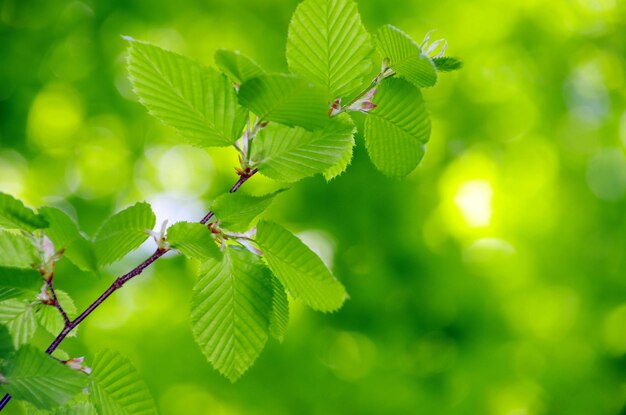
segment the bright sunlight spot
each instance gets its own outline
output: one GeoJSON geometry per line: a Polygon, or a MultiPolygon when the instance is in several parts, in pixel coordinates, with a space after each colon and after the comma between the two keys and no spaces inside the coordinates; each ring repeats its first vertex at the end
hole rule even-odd
{"type": "Polygon", "coordinates": [[[454,197],[454,201],[456,205],[460,210],[465,222],[472,227],[480,227],[489,226],[492,214],[492,199],[493,191],[490,183],[485,180],[471,180],[462,183],[454,197]]]}

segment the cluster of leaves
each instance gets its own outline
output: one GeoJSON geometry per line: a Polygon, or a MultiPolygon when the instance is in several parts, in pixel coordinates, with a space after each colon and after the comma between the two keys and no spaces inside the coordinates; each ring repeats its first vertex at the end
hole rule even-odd
{"type": "MultiPolygon", "coordinates": [[[[155,215],[148,203],[138,203],[110,217],[93,238],[88,237],[67,214],[57,208],[43,207],[36,213],[11,196],[0,194],[0,385],[3,390],[48,414],[147,414],[155,412],[151,397],[129,362],[111,351],[100,352],[92,361],[93,375],[80,361],[58,353],[54,358],[28,344],[39,326],[61,339],[75,331],[76,308],[68,294],[53,287],[54,267],[59,260],[71,261],[81,271],[96,273],[140,246],[152,234],[159,256],[173,250],[197,262],[199,271],[190,310],[194,337],[212,366],[233,382],[252,365],[271,336],[282,341],[289,321],[289,296],[321,312],[338,310],[348,296],[345,289],[320,258],[296,236],[277,223],[259,219],[279,192],[257,197],[236,192],[238,185],[212,202],[210,214],[200,223],[179,222],[154,233],[155,215]]],[[[370,158],[380,171],[395,178],[406,175],[420,163],[430,134],[430,122],[419,88],[435,86],[439,71],[457,70],[461,62],[449,57],[429,56],[441,41],[419,45],[393,26],[382,27],[372,39],[362,24],[353,0],[306,0],[299,5],[290,24],[287,46],[288,74],[272,74],[239,53],[220,49],[215,58],[219,71],[155,46],[129,38],[129,75],[135,91],[150,113],[179,132],[189,143],[201,147],[232,146],[240,153],[239,185],[258,172],[279,182],[290,183],[321,173],[328,181],[345,171],[351,160],[357,130],[350,112],[365,113],[364,133],[370,158]],[[374,50],[378,51],[382,69],[374,76],[374,50]]]]}
{"type": "Polygon", "coordinates": [[[71,218],[59,209],[47,207],[35,212],[11,196],[0,192],[0,390],[26,403],[29,413],[38,415],[145,414],[158,413],[147,388],[136,371],[127,359],[112,351],[103,351],[95,355],[92,360],[93,372],[82,364],[82,358],[71,358],[59,349],[51,356],[30,344],[37,330],[44,330],[56,337],[67,325],[57,305],[71,318],[76,315],[76,308],[69,294],[59,290],[51,291],[55,263],[64,257],[82,270],[96,273],[99,268],[122,257],[143,242],[148,236],[145,230],[154,226],[155,217],[148,205],[138,204],[114,216],[103,225],[94,239],[86,237],[71,218]]]}

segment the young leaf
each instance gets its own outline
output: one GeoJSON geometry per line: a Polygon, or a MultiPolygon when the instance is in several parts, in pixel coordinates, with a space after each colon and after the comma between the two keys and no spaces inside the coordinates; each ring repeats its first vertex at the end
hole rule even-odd
{"type": "Polygon", "coordinates": [[[97,234],[95,240],[95,248],[100,266],[109,264],[123,257],[131,251],[139,247],[148,237],[147,230],[151,230],[155,226],[156,218],[149,204],[142,202],[134,205],[118,213],[107,220],[100,229],[97,234]]]}
{"type": "Polygon", "coordinates": [[[31,294],[32,294],[33,299],[42,283],[42,279],[40,273],[33,269],[21,269],[0,267],[0,301],[31,294]]]}
{"type": "Polygon", "coordinates": [[[239,99],[241,103],[257,115],[264,121],[273,121],[290,126],[299,126],[309,130],[321,128],[328,122],[328,104],[323,92],[313,85],[294,75],[274,74],[272,75],[264,75],[250,79],[242,84],[239,93],[239,99]]]}
{"type": "Polygon", "coordinates": [[[409,36],[397,28],[391,25],[386,25],[379,29],[376,35],[376,41],[377,49],[382,58],[387,61],[387,65],[395,71],[399,76],[404,78],[418,87],[430,87],[435,85],[437,81],[437,74],[435,65],[429,57],[423,54],[418,44],[412,40],[409,36]]]}
{"type": "Polygon", "coordinates": [[[323,88],[327,99],[332,100],[346,95],[360,87],[370,72],[372,67],[370,56],[373,50],[371,38],[361,22],[355,1],[349,0],[305,0],[297,7],[289,26],[286,55],[290,71],[301,75],[306,79],[323,88]]]}
{"type": "Polygon", "coordinates": [[[0,359],[6,359],[15,349],[13,343],[13,341],[8,328],[6,325],[0,325],[0,359]]]}
{"type": "Polygon", "coordinates": [[[89,387],[90,399],[100,414],[131,415],[156,415],[158,411],[149,390],[139,374],[129,361],[117,352],[107,350],[97,353],[93,360],[91,380],[89,387]]]}
{"type": "Polygon", "coordinates": [[[37,326],[33,313],[32,306],[26,301],[12,299],[0,302],[0,323],[7,327],[13,339],[13,343],[16,349],[21,345],[25,344],[32,338],[35,333],[37,326]]]}
{"type": "Polygon", "coordinates": [[[319,257],[297,237],[281,226],[273,222],[261,221],[257,226],[256,240],[264,255],[266,261],[270,269],[294,298],[299,298],[313,309],[325,312],[335,311],[341,307],[347,296],[345,289],[341,283],[333,276],[319,257]]]}
{"type": "Polygon", "coordinates": [[[343,166],[335,166],[345,163],[346,153],[353,150],[355,127],[350,117],[344,114],[330,120],[324,129],[312,132],[299,128],[290,128],[281,125],[271,124],[261,131],[253,143],[253,153],[251,158],[262,174],[275,180],[286,182],[294,182],[313,175],[330,171],[334,173],[343,166]]]}
{"type": "MultiPolygon", "coordinates": [[[[51,305],[44,304],[40,304],[35,311],[35,316],[38,323],[47,331],[54,336],[58,335],[64,327],[65,321],[57,308],[51,305]]],[[[73,300],[66,292],[59,290],[55,290],[58,301],[68,315],[70,319],[75,317],[77,311],[73,300]]],[[[77,327],[67,335],[71,337],[76,336],[77,332],[77,327]]]]}
{"type": "Polygon", "coordinates": [[[277,278],[273,276],[272,281],[273,290],[272,311],[270,318],[270,334],[275,338],[281,342],[283,341],[285,333],[287,329],[289,320],[289,303],[287,295],[283,286],[277,278]]]}
{"type": "Polygon", "coordinates": [[[272,305],[272,296],[271,275],[256,256],[244,250],[229,246],[225,252],[223,262],[210,260],[203,264],[198,282],[194,288],[191,313],[194,337],[207,358],[215,368],[232,382],[238,379],[254,362],[262,350],[268,338],[269,317],[272,305]]]}
{"type": "Polygon", "coordinates": [[[51,412],[50,415],[98,415],[95,407],[91,403],[87,402],[77,402],[79,403],[69,404],[64,406],[56,409],[51,412]]]}
{"type": "Polygon", "coordinates": [[[7,363],[3,371],[5,382],[2,386],[4,390],[18,400],[25,400],[39,408],[50,409],[64,404],[86,386],[88,380],[87,376],[64,365],[33,346],[27,345],[19,349],[16,353],[7,363]]]}
{"type": "Polygon", "coordinates": [[[80,232],[75,222],[64,212],[56,208],[47,207],[40,210],[41,214],[46,218],[50,225],[45,233],[55,245],[55,249],[59,250],[64,249],[64,256],[80,269],[89,272],[97,272],[97,261],[92,242],[85,238],[80,232]]]}
{"type": "Polygon", "coordinates": [[[31,241],[24,236],[7,231],[0,231],[0,267],[19,268],[31,268],[41,262],[37,250],[31,241]]]}
{"type": "Polygon", "coordinates": [[[365,123],[364,132],[367,150],[374,165],[383,173],[392,177],[401,177],[410,173],[419,163],[424,155],[424,145],[429,139],[431,127],[430,120],[423,99],[419,90],[403,79],[388,78],[382,82],[374,98],[377,107],[368,113],[365,123]]]}
{"type": "Polygon", "coordinates": [[[234,143],[240,136],[247,119],[247,111],[238,105],[236,92],[226,77],[213,69],[205,67],[180,55],[162,49],[150,44],[131,40],[130,45],[128,70],[130,74],[130,79],[141,103],[148,109],[151,114],[176,130],[192,144],[200,147],[221,146],[228,146],[234,143]]]}
{"type": "Polygon", "coordinates": [[[17,229],[21,229],[27,231],[33,231],[39,229],[45,228],[49,225],[41,215],[37,214],[30,209],[24,206],[24,204],[10,195],[0,192],[0,228],[17,229]]]}
{"type": "Polygon", "coordinates": [[[444,57],[433,58],[433,62],[436,64],[436,69],[441,72],[446,72],[455,71],[461,69],[463,65],[462,61],[456,58],[444,56],[444,57]]]}
{"type": "MultiPolygon", "coordinates": [[[[344,145],[344,149],[340,159],[333,165],[326,169],[323,173],[326,180],[329,181],[339,176],[345,172],[349,166],[352,160],[353,155],[353,151],[355,144],[354,134],[352,134],[349,139],[349,143],[344,145]]],[[[356,132],[356,129],[353,131],[356,132]]]]}
{"type": "Polygon", "coordinates": [[[229,77],[234,82],[239,85],[250,79],[264,74],[265,72],[258,64],[248,57],[243,55],[238,51],[232,51],[224,49],[219,49],[215,55],[215,61],[219,69],[229,77]]]}
{"type": "Polygon", "coordinates": [[[212,258],[219,260],[222,255],[208,227],[199,223],[179,222],[170,227],[167,232],[167,239],[170,247],[179,251],[188,258],[204,262],[212,258]]]}
{"type": "Polygon", "coordinates": [[[280,191],[261,196],[252,196],[240,193],[227,193],[218,197],[211,206],[212,211],[214,212],[216,217],[220,222],[220,227],[236,232],[243,232],[249,230],[252,226],[256,218],[264,212],[269,206],[274,198],[280,191]]]}

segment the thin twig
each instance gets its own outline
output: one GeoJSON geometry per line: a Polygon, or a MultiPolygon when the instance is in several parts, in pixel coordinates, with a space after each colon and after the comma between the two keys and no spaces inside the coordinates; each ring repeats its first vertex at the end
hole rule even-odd
{"type": "MultiPolygon", "coordinates": [[[[154,262],[166,253],[171,249],[158,248],[152,255],[126,274],[119,277],[90,305],[77,317],[73,321],[66,320],[66,325],[49,346],[46,350],[46,354],[52,354],[66,337],[73,330],[104,302],[110,296],[127,282],[133,278],[139,275],[154,262]]],[[[255,169],[248,173],[241,175],[239,179],[230,190],[230,193],[234,193],[249,179],[259,170],[255,169]]],[[[0,401],[0,411],[2,411],[11,398],[10,394],[5,394],[0,401]]],[[[49,285],[54,301],[60,307],[56,307],[63,313],[65,319],[67,316],[60,306],[50,283],[49,285]]],[[[211,210],[199,223],[205,224],[215,215],[211,210]]]]}
{"type": "Polygon", "coordinates": [[[50,291],[52,297],[53,303],[52,305],[57,308],[63,318],[65,327],[66,327],[70,324],[70,320],[66,312],[63,308],[59,301],[55,291],[52,278],[48,279],[50,280],[46,280],[46,284],[48,288],[50,291]]]}

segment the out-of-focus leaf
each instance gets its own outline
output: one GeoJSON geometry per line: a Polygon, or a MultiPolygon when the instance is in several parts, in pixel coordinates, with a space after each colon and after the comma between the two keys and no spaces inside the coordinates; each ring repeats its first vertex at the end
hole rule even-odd
{"type": "Polygon", "coordinates": [[[364,133],[366,140],[366,146],[370,157],[375,166],[386,175],[393,177],[401,177],[407,175],[417,166],[424,156],[425,148],[424,144],[428,141],[431,129],[431,122],[420,92],[416,87],[402,79],[389,78],[382,82],[373,100],[378,106],[369,112],[365,124],[364,133]]]}
{"type": "Polygon", "coordinates": [[[463,66],[463,62],[457,58],[445,56],[443,57],[434,58],[433,61],[435,63],[437,71],[446,72],[455,71],[461,69],[463,66]]]}
{"type": "Polygon", "coordinates": [[[188,258],[204,262],[212,258],[217,259],[221,258],[222,254],[218,247],[207,226],[199,223],[179,222],[170,227],[167,232],[167,237],[170,247],[179,251],[188,258]]]}
{"type": "Polygon", "coordinates": [[[331,172],[335,176],[344,167],[347,153],[353,151],[355,127],[349,116],[342,114],[341,116],[335,117],[328,123],[324,129],[311,132],[299,127],[291,128],[280,125],[271,124],[261,131],[253,143],[253,153],[251,158],[262,174],[275,180],[286,182],[294,182],[316,174],[331,172]]]}
{"type": "Polygon", "coordinates": [[[13,342],[11,335],[7,326],[3,324],[0,324],[0,359],[5,359],[15,350],[13,342]]]}
{"type": "Polygon", "coordinates": [[[376,35],[376,43],[379,54],[387,61],[387,65],[393,69],[398,75],[406,79],[418,87],[430,87],[435,85],[437,81],[437,74],[435,65],[429,57],[423,54],[418,44],[402,31],[391,25],[386,25],[379,29],[376,35]]]}
{"type": "Polygon", "coordinates": [[[10,195],[0,192],[0,228],[15,229],[21,229],[27,231],[33,231],[39,229],[45,228],[49,225],[41,215],[37,214],[32,210],[24,206],[23,202],[22,202],[10,195]]]}
{"type": "Polygon", "coordinates": [[[216,217],[220,222],[220,227],[236,232],[244,232],[251,228],[254,223],[255,219],[265,211],[279,192],[275,192],[262,196],[253,196],[240,193],[227,193],[216,198],[211,207],[216,217]]]}
{"type": "Polygon", "coordinates": [[[245,250],[227,246],[223,261],[208,260],[200,271],[200,277],[194,289],[191,313],[194,337],[207,358],[215,368],[232,382],[238,379],[253,363],[257,359],[268,339],[269,319],[272,306],[272,296],[271,275],[258,257],[245,250]]]}
{"type": "Polygon", "coordinates": [[[175,129],[192,144],[201,147],[228,146],[234,143],[240,136],[247,119],[247,111],[238,104],[236,92],[226,77],[213,69],[205,67],[178,54],[164,50],[148,43],[131,40],[128,67],[132,84],[141,102],[149,111],[154,116],[175,129]]]}
{"type": "Polygon", "coordinates": [[[132,415],[154,415],[158,414],[154,400],[151,395],[149,390],[138,372],[132,365],[130,361],[118,353],[109,350],[97,353],[93,360],[91,380],[89,386],[90,400],[97,409],[99,414],[132,415]]]}
{"type": "Polygon", "coordinates": [[[95,248],[98,260],[100,266],[109,264],[120,259],[133,250],[139,247],[148,237],[147,230],[152,230],[155,225],[156,218],[149,204],[144,202],[140,202],[116,214],[107,220],[102,226],[98,232],[95,239],[95,248]]]}
{"type": "Polygon", "coordinates": [[[5,382],[1,387],[16,399],[27,401],[37,407],[44,409],[50,409],[64,404],[86,386],[88,380],[87,376],[66,366],[33,346],[27,345],[19,349],[5,365],[3,372],[5,382]]]}
{"type": "Polygon", "coordinates": [[[37,249],[29,239],[19,234],[13,233],[9,231],[4,231],[0,230],[0,267],[19,268],[23,268],[27,269],[35,266],[41,262],[39,256],[37,249]]]}
{"type": "Polygon", "coordinates": [[[0,301],[31,294],[32,299],[35,296],[42,283],[42,279],[40,273],[33,269],[21,269],[0,267],[0,301]]]}
{"type": "Polygon", "coordinates": [[[41,214],[46,218],[50,225],[45,232],[46,234],[55,245],[55,249],[59,250],[64,249],[64,256],[80,269],[84,271],[97,272],[97,261],[92,242],[90,241],[81,234],[75,222],[64,212],[56,208],[47,207],[41,209],[41,214]]]}
{"type": "Polygon", "coordinates": [[[10,299],[5,301],[0,302],[0,323],[7,327],[13,339],[13,343],[16,349],[25,344],[32,338],[35,333],[37,325],[33,312],[33,308],[27,300],[10,299]]]}
{"type": "Polygon", "coordinates": [[[372,64],[370,57],[373,47],[370,36],[361,22],[356,3],[351,0],[305,0],[297,7],[289,26],[286,55],[290,71],[301,75],[306,79],[321,87],[325,92],[327,100],[345,96],[361,86],[371,70],[372,64]]]}
{"type": "Polygon", "coordinates": [[[291,126],[298,126],[310,130],[321,128],[328,122],[328,104],[323,92],[317,87],[294,75],[274,74],[264,75],[250,79],[242,84],[239,93],[240,102],[264,121],[272,121],[291,126]]]}
{"type": "Polygon", "coordinates": [[[234,82],[239,85],[250,79],[264,74],[265,72],[258,64],[251,59],[237,51],[233,51],[224,49],[219,49],[215,55],[215,61],[220,70],[224,73],[234,82]]]}
{"type": "Polygon", "coordinates": [[[313,309],[325,312],[330,312],[339,309],[347,298],[347,294],[344,287],[331,273],[319,257],[297,237],[281,226],[273,222],[261,221],[257,226],[256,240],[263,254],[270,269],[294,298],[300,299],[313,309]]]}

